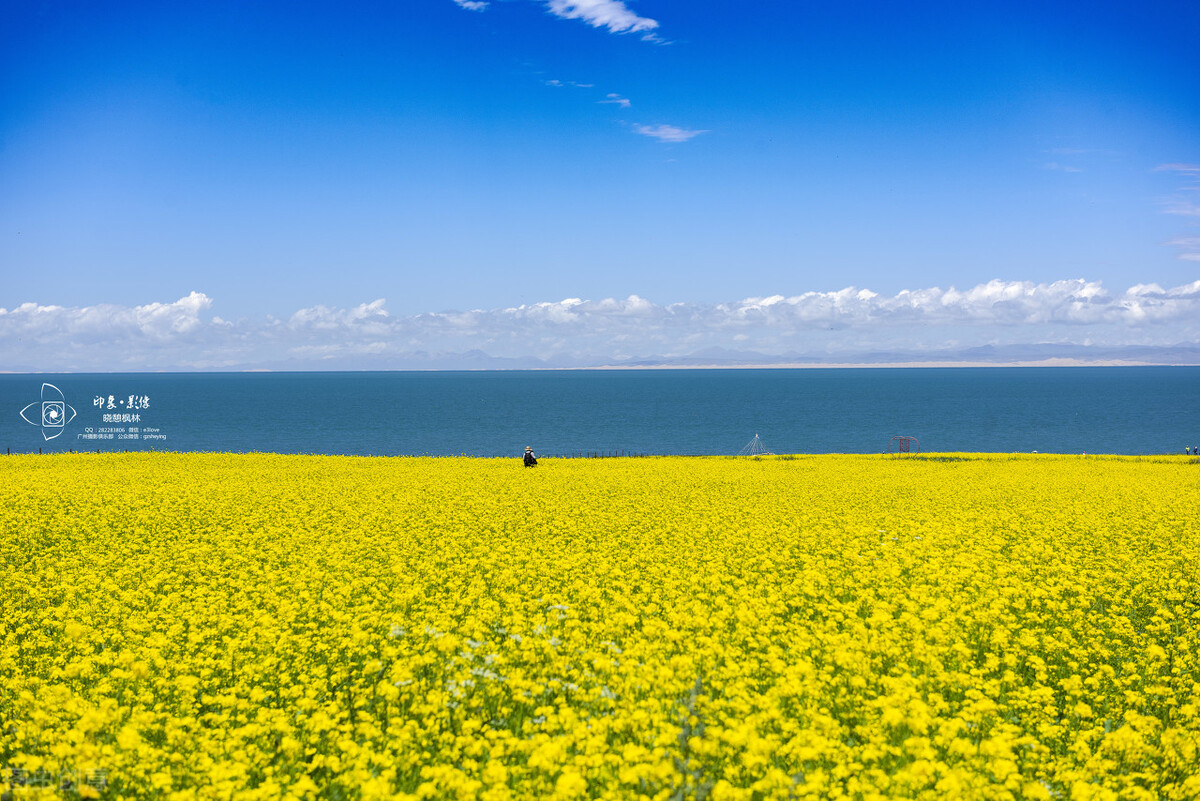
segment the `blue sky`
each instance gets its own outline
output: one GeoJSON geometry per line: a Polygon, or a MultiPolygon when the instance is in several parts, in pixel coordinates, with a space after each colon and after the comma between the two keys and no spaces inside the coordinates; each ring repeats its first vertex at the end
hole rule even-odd
{"type": "Polygon", "coordinates": [[[990,4],[504,0],[257,4],[65,3],[52,1],[13,7],[0,33],[0,338],[11,355],[0,369],[245,365],[269,359],[377,355],[470,348],[507,356],[561,353],[602,361],[649,353],[685,354],[691,345],[796,352],[1023,342],[1196,345],[1200,312],[1200,8],[1195,2],[990,4]],[[611,332],[581,311],[607,308],[672,316],[672,335],[638,341],[641,324],[611,332]],[[895,309],[913,297],[936,298],[940,335],[920,337],[894,324],[895,309]],[[756,333],[736,328],[748,309],[771,297],[794,311],[756,333]],[[814,296],[835,307],[850,287],[879,299],[807,325],[814,296]],[[461,334],[472,310],[492,321],[455,340],[444,326],[461,334]],[[945,316],[951,287],[976,305],[945,316]],[[1025,317],[1001,305],[1021,296],[1025,317]],[[545,319],[520,308],[558,310],[545,319]]]}

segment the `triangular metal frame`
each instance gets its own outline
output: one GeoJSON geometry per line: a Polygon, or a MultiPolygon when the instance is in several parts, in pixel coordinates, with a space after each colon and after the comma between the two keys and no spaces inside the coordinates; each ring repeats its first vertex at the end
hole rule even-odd
{"type": "Polygon", "coordinates": [[[769,451],[757,433],[750,442],[738,452],[737,456],[758,455],[775,455],[769,451]]]}

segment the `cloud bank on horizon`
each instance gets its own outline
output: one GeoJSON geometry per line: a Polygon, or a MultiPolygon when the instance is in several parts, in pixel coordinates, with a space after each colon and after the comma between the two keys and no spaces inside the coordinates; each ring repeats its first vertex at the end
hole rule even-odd
{"type": "Polygon", "coordinates": [[[599,366],[638,362],[664,362],[719,352],[746,361],[761,356],[837,361],[880,350],[917,359],[955,348],[1044,344],[1063,346],[1193,346],[1200,335],[1200,280],[1172,288],[1142,283],[1113,294],[1097,282],[1076,279],[1045,283],[993,281],[963,290],[933,288],[903,291],[890,296],[852,287],[834,291],[747,298],[736,302],[659,304],[637,296],[594,301],[575,298],[505,308],[395,316],[388,312],[384,298],[345,309],[318,305],[297,310],[287,319],[274,318],[229,320],[210,314],[216,303],[198,291],[174,302],[129,307],[106,304],[73,308],[29,303],[0,311],[1,370],[17,372],[231,369],[343,369],[457,366],[468,353],[483,366],[488,359],[513,362],[515,366],[599,366]]]}

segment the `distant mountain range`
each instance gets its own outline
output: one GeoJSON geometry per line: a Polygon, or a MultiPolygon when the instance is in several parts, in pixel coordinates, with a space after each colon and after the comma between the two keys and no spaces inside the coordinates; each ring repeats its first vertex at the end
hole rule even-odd
{"type": "MultiPolygon", "coordinates": [[[[619,359],[579,356],[562,353],[539,357],[497,357],[477,349],[460,352],[442,351],[412,351],[400,353],[341,354],[335,359],[297,357],[238,363],[228,361],[163,364],[133,368],[132,372],[154,371],[183,372],[254,371],[439,370],[622,369],[654,369],[855,366],[956,366],[1155,365],[1200,366],[1200,345],[1102,347],[1065,344],[1022,344],[927,351],[877,350],[816,356],[798,353],[773,354],[716,347],[700,349],[685,355],[643,355],[619,359]]],[[[54,370],[18,363],[2,371],[10,373],[78,372],[108,371],[112,368],[94,367],[87,370],[65,365],[54,370]]]]}
{"type": "Polygon", "coordinates": [[[1181,345],[1165,347],[1137,346],[1105,347],[1063,344],[1020,344],[1003,346],[983,346],[950,350],[928,351],[885,351],[879,350],[819,357],[808,354],[769,355],[756,352],[711,348],[696,352],[686,357],[636,359],[629,362],[622,362],[620,366],[736,366],[752,364],[771,365],[793,364],[800,365],[845,364],[878,365],[924,363],[932,364],[975,363],[1000,365],[1066,361],[1085,363],[1110,363],[1115,362],[1160,365],[1200,365],[1200,345],[1181,345]]]}
{"type": "MultiPolygon", "coordinates": [[[[563,354],[544,357],[496,357],[479,350],[460,352],[438,352],[416,351],[399,354],[362,355],[338,360],[335,369],[380,370],[481,370],[635,368],[765,367],[843,365],[881,366],[918,364],[931,366],[969,364],[975,365],[1098,364],[1200,365],[1200,346],[1187,344],[1164,347],[1138,346],[1108,347],[1050,344],[999,345],[948,350],[926,351],[881,350],[821,356],[793,353],[781,355],[716,347],[701,349],[684,356],[664,356],[646,355],[623,359],[584,358],[563,354]]],[[[241,367],[227,366],[219,369],[311,370],[329,369],[334,364],[295,359],[241,367]]]]}

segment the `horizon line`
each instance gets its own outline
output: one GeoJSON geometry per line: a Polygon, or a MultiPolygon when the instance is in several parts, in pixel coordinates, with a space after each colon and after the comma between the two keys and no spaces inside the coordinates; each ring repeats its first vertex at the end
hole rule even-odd
{"type": "Polygon", "coordinates": [[[207,374],[244,374],[267,373],[277,374],[330,373],[409,373],[562,372],[725,370],[904,369],[1053,368],[1131,368],[1135,367],[1200,368],[1200,363],[1184,362],[1150,362],[1127,360],[1088,360],[1064,358],[1049,358],[1040,360],[1024,360],[1008,362],[954,361],[850,362],[840,363],[801,362],[795,363],[681,364],[597,365],[593,366],[439,368],[301,369],[250,368],[238,369],[148,369],[77,371],[40,371],[0,370],[0,375],[11,376],[67,375],[172,374],[202,375],[207,374]]]}

